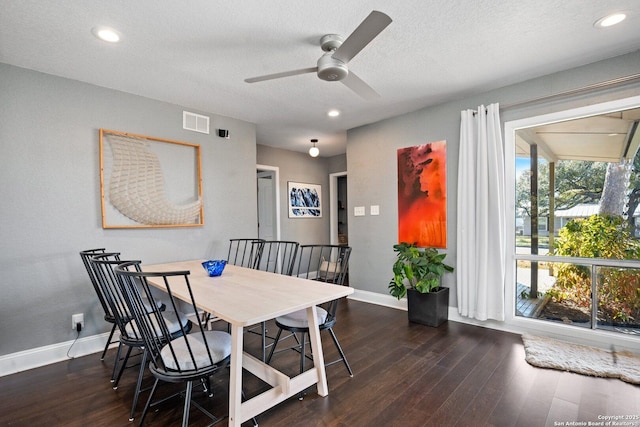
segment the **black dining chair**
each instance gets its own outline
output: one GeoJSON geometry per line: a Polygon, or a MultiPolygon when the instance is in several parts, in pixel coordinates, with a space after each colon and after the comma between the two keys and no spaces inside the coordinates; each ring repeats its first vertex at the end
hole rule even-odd
{"type": "MultiPolygon", "coordinates": [[[[253,244],[260,247],[256,250],[257,258],[254,264],[254,269],[285,275],[291,275],[295,264],[299,243],[294,241],[263,241],[253,244]]],[[[273,343],[267,344],[267,338],[272,340],[275,338],[267,336],[267,327],[266,322],[262,322],[259,326],[261,338],[262,357],[262,361],[266,362],[266,354],[267,350],[273,343]]],[[[247,332],[254,333],[258,333],[255,328],[248,328],[247,332]]]]}
{"type": "MultiPolygon", "coordinates": [[[[102,290],[91,263],[91,258],[106,254],[106,248],[97,248],[80,251],[81,258],[104,313],[104,320],[113,325],[112,327],[103,350],[100,360],[104,360],[107,351],[110,345],[118,342],[118,348],[115,361],[112,369],[111,382],[115,382],[116,371],[120,360],[121,348],[122,344],[118,338],[114,339],[115,332],[118,327],[114,316],[102,290]]],[[[158,301],[162,310],[165,310],[162,301],[158,301]]],[[[114,253],[114,259],[119,261],[119,255],[114,253]]]]}
{"type": "MultiPolygon", "coordinates": [[[[300,245],[297,266],[293,273],[299,277],[344,286],[348,275],[348,264],[351,251],[351,247],[334,245],[300,245]]],[[[300,310],[283,316],[277,317],[275,321],[278,331],[266,361],[269,364],[274,354],[286,350],[296,350],[300,355],[300,373],[304,372],[306,359],[312,360],[311,356],[306,354],[306,345],[309,332],[306,310],[300,310]],[[276,351],[283,331],[290,332],[296,343],[295,345],[276,351]]],[[[344,353],[332,328],[337,322],[336,314],[339,300],[334,300],[317,308],[320,331],[328,330],[340,356],[337,360],[324,364],[328,366],[342,361],[351,377],[353,373],[344,353]]]]}
{"type": "MultiPolygon", "coordinates": [[[[104,253],[91,258],[90,263],[100,288],[110,309],[120,333],[120,343],[127,348],[126,354],[122,359],[118,373],[114,381],[113,388],[117,389],[121,378],[131,355],[133,349],[138,349],[142,353],[136,386],[130,413],[129,421],[133,421],[139,396],[142,391],[142,384],[148,356],[148,351],[142,336],[127,305],[126,300],[114,271],[116,266],[125,262],[120,260],[119,253],[104,253]]],[[[157,312],[161,314],[159,321],[172,337],[189,332],[192,325],[190,320],[179,310],[165,311],[165,307],[162,302],[154,298],[143,301],[143,308],[148,312],[157,312]]],[[[119,347],[116,362],[120,360],[120,353],[121,347],[119,347]]]]}
{"type": "Polygon", "coordinates": [[[152,403],[159,382],[178,383],[186,383],[186,390],[177,394],[184,395],[184,405],[182,425],[187,427],[191,403],[212,419],[214,424],[221,420],[192,399],[193,386],[201,384],[210,391],[209,377],[228,365],[231,352],[231,336],[226,331],[206,331],[199,316],[195,316],[197,325],[189,335],[184,327],[179,337],[175,337],[162,321],[162,313],[158,310],[145,310],[144,297],[153,302],[153,295],[149,281],[155,281],[168,296],[168,309],[176,309],[181,305],[173,291],[175,286],[185,287],[188,291],[191,300],[181,303],[189,306],[188,310],[197,313],[197,307],[189,280],[190,271],[154,272],[141,272],[140,261],[122,263],[115,270],[118,277],[129,308],[137,324],[150,358],[149,368],[155,378],[155,381],[140,419],[142,425],[149,409],[159,402],[152,403]]]}

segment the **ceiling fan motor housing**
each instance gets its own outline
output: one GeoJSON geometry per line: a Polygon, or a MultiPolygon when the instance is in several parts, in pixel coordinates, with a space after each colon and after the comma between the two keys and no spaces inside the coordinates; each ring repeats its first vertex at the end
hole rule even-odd
{"type": "Polygon", "coordinates": [[[332,57],[333,52],[330,52],[323,55],[317,62],[317,74],[320,79],[327,81],[339,81],[345,78],[349,73],[347,65],[343,62],[332,57]]]}

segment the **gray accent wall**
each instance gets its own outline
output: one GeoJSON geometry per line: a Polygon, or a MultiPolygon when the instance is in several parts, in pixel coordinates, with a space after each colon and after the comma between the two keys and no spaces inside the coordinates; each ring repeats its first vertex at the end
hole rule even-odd
{"type": "Polygon", "coordinates": [[[319,157],[313,158],[305,153],[290,151],[258,144],[257,153],[257,164],[265,165],[279,168],[279,181],[281,217],[281,239],[296,241],[302,244],[326,244],[330,243],[329,216],[329,173],[346,171],[346,155],[340,155],[327,158],[319,157]],[[286,184],[290,181],[321,185],[322,218],[288,218],[288,188],[286,184]]]}
{"type": "MultiPolygon", "coordinates": [[[[447,241],[447,262],[455,266],[456,262],[457,169],[460,132],[460,112],[465,109],[475,109],[479,106],[498,102],[505,109],[501,111],[501,122],[509,121],[639,95],[640,88],[638,84],[583,95],[509,108],[509,105],[638,73],[640,69],[640,51],[570,70],[464,98],[357,128],[348,130],[347,157],[349,208],[349,242],[353,249],[350,261],[350,285],[356,289],[388,295],[387,286],[392,276],[391,267],[394,260],[393,245],[398,242],[397,229],[397,149],[442,140],[447,140],[447,241]],[[365,206],[366,216],[354,218],[353,207],[365,206]],[[380,205],[380,216],[369,216],[370,205],[380,205]]],[[[450,295],[450,306],[457,306],[455,274],[448,274],[443,278],[444,285],[452,288],[450,295]]]]}
{"type": "Polygon", "coordinates": [[[145,264],[197,258],[226,257],[229,237],[257,235],[255,170],[256,154],[255,124],[234,119],[7,65],[0,63],[0,288],[0,356],[72,340],[77,336],[70,326],[72,313],[85,313],[85,326],[82,337],[109,331],[79,255],[80,250],[100,247],[122,252],[122,258],[141,259],[145,264]],[[102,128],[200,144],[203,182],[204,222],[203,227],[153,229],[102,229],[101,217],[98,132],[102,128]],[[182,130],[182,113],[184,109],[211,117],[211,135],[182,130]],[[230,139],[216,137],[215,128],[230,129],[230,139]]]}
{"type": "Polygon", "coordinates": [[[339,155],[327,158],[326,160],[328,165],[328,171],[331,175],[331,173],[338,173],[347,171],[347,167],[346,154],[342,154],[344,155],[339,155]]]}

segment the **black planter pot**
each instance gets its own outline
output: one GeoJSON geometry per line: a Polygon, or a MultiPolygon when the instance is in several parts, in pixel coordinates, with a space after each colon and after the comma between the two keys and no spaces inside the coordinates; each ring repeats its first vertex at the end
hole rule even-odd
{"type": "Polygon", "coordinates": [[[409,321],[429,326],[436,327],[440,325],[448,320],[448,312],[449,288],[443,287],[439,287],[436,291],[428,293],[421,293],[413,289],[407,289],[408,309],[408,315],[409,321]]]}

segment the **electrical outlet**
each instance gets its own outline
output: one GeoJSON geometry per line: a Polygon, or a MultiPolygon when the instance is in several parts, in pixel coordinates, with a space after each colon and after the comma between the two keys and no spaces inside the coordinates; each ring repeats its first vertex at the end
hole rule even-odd
{"type": "Polygon", "coordinates": [[[72,330],[76,330],[77,324],[80,323],[82,329],[84,329],[84,318],[83,313],[78,313],[80,314],[73,314],[72,317],[72,330]]]}

